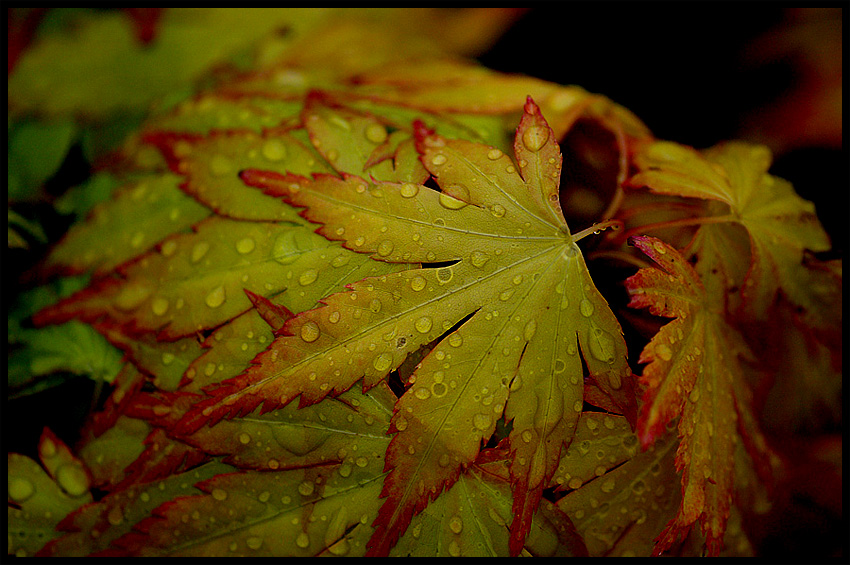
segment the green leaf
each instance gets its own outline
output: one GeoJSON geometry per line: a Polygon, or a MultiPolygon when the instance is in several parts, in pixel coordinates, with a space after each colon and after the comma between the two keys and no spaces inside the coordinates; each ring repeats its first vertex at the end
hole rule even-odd
{"type": "Polygon", "coordinates": [[[15,124],[10,128],[8,152],[8,173],[9,199],[14,201],[21,200],[31,200],[38,196],[37,191],[43,183],[55,174],[63,162],[77,135],[77,127],[72,121],[62,120],[54,122],[39,122],[30,120],[15,124]]]}

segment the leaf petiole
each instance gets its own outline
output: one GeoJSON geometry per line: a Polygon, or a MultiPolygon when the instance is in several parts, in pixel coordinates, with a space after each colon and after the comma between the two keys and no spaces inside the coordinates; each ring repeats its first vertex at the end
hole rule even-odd
{"type": "Polygon", "coordinates": [[[611,219],[598,223],[596,223],[589,227],[573,235],[573,242],[576,242],[591,234],[597,234],[606,229],[611,228],[617,230],[623,226],[623,222],[616,219],[611,219]]]}

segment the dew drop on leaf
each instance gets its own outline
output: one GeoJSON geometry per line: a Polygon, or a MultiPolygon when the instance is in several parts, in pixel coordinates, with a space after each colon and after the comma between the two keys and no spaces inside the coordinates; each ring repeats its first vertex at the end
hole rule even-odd
{"type": "Polygon", "coordinates": [[[488,158],[492,160],[496,160],[503,156],[503,152],[495,147],[488,152],[488,158]]]}
{"type": "Polygon", "coordinates": [[[490,210],[493,216],[499,218],[504,217],[506,213],[506,209],[500,204],[494,204],[490,210]]]}
{"type": "Polygon", "coordinates": [[[275,162],[283,160],[286,156],[286,148],[280,140],[276,139],[269,139],[264,143],[261,151],[263,155],[267,160],[275,162]]]}
{"type": "Polygon", "coordinates": [[[151,308],[154,314],[158,316],[164,315],[167,311],[169,307],[169,303],[167,299],[160,297],[156,297],[151,303],[151,308]]]}
{"type": "Polygon", "coordinates": [[[373,123],[369,125],[366,129],[365,134],[366,138],[373,143],[377,144],[381,143],[386,140],[387,136],[387,132],[385,128],[380,124],[373,123]]]}
{"type": "Polygon", "coordinates": [[[309,535],[305,532],[301,532],[296,538],[296,545],[301,548],[307,548],[310,543],[309,535]]]}
{"type": "Polygon", "coordinates": [[[330,313],[328,317],[328,321],[335,324],[339,322],[341,316],[339,311],[335,311],[331,313],[330,313]]]}
{"type": "Polygon", "coordinates": [[[299,284],[303,286],[307,286],[311,284],[317,280],[318,276],[318,272],[314,269],[306,269],[299,277],[299,284]]]}
{"type": "Polygon", "coordinates": [[[414,325],[417,331],[421,333],[427,333],[432,327],[432,319],[427,316],[423,316],[416,321],[414,325]]]}
{"type": "Polygon", "coordinates": [[[251,237],[247,237],[239,240],[236,244],[236,248],[238,253],[243,254],[247,254],[254,250],[255,246],[255,242],[251,237]]]}
{"type": "Polygon", "coordinates": [[[217,308],[221,306],[226,300],[226,295],[224,286],[220,285],[214,289],[206,296],[205,301],[206,305],[211,308],[217,308]]]}
{"type": "Polygon", "coordinates": [[[320,330],[317,324],[313,321],[309,321],[301,326],[300,335],[302,340],[309,343],[317,340],[320,335],[320,330]]]}
{"type": "Polygon", "coordinates": [[[587,299],[583,299],[580,304],[580,311],[583,316],[588,317],[592,316],[594,312],[594,307],[592,303],[587,299]]]}
{"type": "Polygon", "coordinates": [[[547,127],[533,126],[527,129],[523,134],[522,139],[523,143],[527,149],[533,152],[539,151],[546,143],[549,137],[549,131],[547,127]]]}
{"type": "Polygon", "coordinates": [[[35,492],[35,487],[30,481],[24,478],[16,477],[8,479],[8,496],[14,501],[20,503],[29,499],[35,492]]]}
{"type": "Polygon", "coordinates": [[[211,493],[212,496],[215,500],[222,501],[226,500],[228,495],[226,491],[222,489],[219,488],[215,488],[211,493]]]}
{"type": "Polygon", "coordinates": [[[460,516],[455,515],[450,519],[449,524],[449,529],[456,534],[460,534],[463,529],[463,522],[460,516]]]}
{"type": "Polygon", "coordinates": [[[478,251],[476,250],[471,253],[470,258],[472,265],[478,268],[482,268],[487,263],[490,258],[486,252],[478,251]]]}
{"type": "Polygon", "coordinates": [[[533,337],[536,331],[537,324],[535,320],[530,320],[526,325],[524,329],[523,336],[526,341],[530,341],[533,337]]]}
{"type": "Polygon", "coordinates": [[[421,400],[425,400],[429,398],[431,394],[430,390],[424,387],[419,387],[415,390],[414,395],[415,397],[421,400]]]}
{"type": "Polygon", "coordinates": [[[439,200],[440,204],[445,208],[451,210],[458,210],[467,206],[467,202],[457,199],[445,193],[440,193],[439,200]]]}
{"type": "Polygon", "coordinates": [[[446,163],[447,159],[444,154],[438,153],[433,157],[431,161],[433,165],[438,165],[436,166],[442,165],[446,163]]]}
{"type": "Polygon", "coordinates": [[[463,344],[463,340],[462,336],[458,333],[452,333],[448,338],[448,343],[453,347],[459,347],[463,344]]]}
{"type": "Polygon", "coordinates": [[[476,429],[484,431],[488,429],[492,421],[490,415],[484,414],[479,413],[474,415],[473,420],[473,424],[476,429]]]}
{"type": "Polygon", "coordinates": [[[383,240],[379,245],[377,249],[378,255],[385,257],[389,256],[392,252],[394,248],[393,242],[389,240],[383,240]]]}
{"type": "Polygon", "coordinates": [[[445,284],[451,281],[453,277],[453,271],[451,267],[445,267],[437,269],[436,274],[438,280],[441,284],[445,284]]]}
{"type": "Polygon", "coordinates": [[[387,353],[382,353],[373,359],[373,366],[380,374],[386,371],[392,366],[392,356],[387,353]]]}
{"type": "Polygon", "coordinates": [[[672,351],[668,345],[662,343],[655,346],[655,352],[660,359],[667,361],[671,360],[672,356],[672,351]]]}
{"type": "Polygon", "coordinates": [[[418,194],[419,190],[418,185],[411,183],[405,183],[401,185],[400,192],[401,196],[405,198],[410,198],[414,197],[418,194]]]}
{"type": "Polygon", "coordinates": [[[421,276],[417,275],[410,280],[410,285],[413,290],[417,292],[423,290],[426,286],[426,280],[421,276]]]}
{"type": "Polygon", "coordinates": [[[191,262],[195,263],[199,262],[206,254],[209,251],[210,247],[209,243],[205,242],[198,242],[193,248],[191,254],[191,262]]]}

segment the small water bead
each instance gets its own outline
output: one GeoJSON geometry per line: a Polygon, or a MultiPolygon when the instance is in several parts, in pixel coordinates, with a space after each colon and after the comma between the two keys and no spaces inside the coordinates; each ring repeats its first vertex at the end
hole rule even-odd
{"type": "Polygon", "coordinates": [[[341,317],[340,312],[338,311],[333,311],[335,312],[330,313],[328,317],[328,321],[331,323],[338,323],[341,317]]]}
{"type": "Polygon", "coordinates": [[[255,242],[251,237],[247,237],[239,240],[236,244],[236,248],[238,253],[243,254],[247,254],[251,252],[255,249],[255,242]]]}
{"type": "Polygon", "coordinates": [[[307,286],[311,284],[317,280],[318,276],[318,272],[314,269],[307,269],[300,274],[298,281],[301,286],[307,286]]]}
{"type": "Polygon", "coordinates": [[[300,332],[300,336],[302,340],[309,343],[316,341],[319,337],[321,332],[318,326],[314,321],[308,321],[301,326],[300,332]]]}
{"type": "Polygon", "coordinates": [[[462,520],[460,516],[455,515],[450,519],[449,524],[449,529],[456,534],[460,534],[463,529],[463,524],[462,520]]]}
{"type": "Polygon", "coordinates": [[[526,443],[530,443],[533,438],[533,434],[531,430],[527,429],[521,433],[521,439],[526,443]]]}
{"type": "Polygon", "coordinates": [[[419,399],[424,400],[428,399],[431,395],[430,389],[423,387],[418,387],[414,392],[414,396],[419,399]]]}
{"type": "Polygon", "coordinates": [[[261,152],[266,159],[270,161],[282,161],[286,156],[286,146],[278,139],[268,139],[263,145],[261,152]]]}
{"type": "Polygon", "coordinates": [[[460,347],[463,343],[463,338],[458,332],[451,334],[448,338],[448,343],[453,347],[460,347]]]}
{"type": "Polygon", "coordinates": [[[666,254],[666,248],[661,242],[657,241],[653,243],[653,248],[660,254],[666,254]]]}
{"type": "Polygon", "coordinates": [[[471,253],[470,257],[470,261],[472,265],[478,268],[482,268],[489,260],[490,256],[485,252],[475,250],[471,253]]]}
{"type": "Polygon", "coordinates": [[[365,137],[371,142],[377,144],[384,142],[387,138],[388,134],[386,128],[382,125],[377,123],[373,123],[368,126],[365,131],[365,137]]]}
{"type": "Polygon", "coordinates": [[[385,257],[389,256],[392,252],[394,248],[393,242],[389,240],[384,240],[378,245],[377,252],[379,256],[385,257]]]}
{"type": "Polygon", "coordinates": [[[216,488],[212,490],[211,494],[214,499],[218,501],[223,501],[227,499],[228,495],[224,489],[216,488]]]}
{"type": "Polygon", "coordinates": [[[416,330],[421,333],[426,333],[431,330],[433,324],[431,318],[427,316],[423,316],[416,321],[414,325],[416,330]]]}
{"type": "Polygon", "coordinates": [[[246,544],[250,550],[251,549],[256,550],[261,548],[263,543],[263,539],[259,537],[254,536],[246,539],[246,544]]]}
{"type": "Polygon", "coordinates": [[[251,442],[251,436],[248,434],[243,432],[238,436],[239,442],[243,444],[244,445],[246,445],[251,442]]]}
{"type": "Polygon", "coordinates": [[[503,152],[500,150],[496,148],[492,148],[488,153],[487,157],[491,160],[496,160],[503,156],[503,152]]]}
{"type": "Polygon", "coordinates": [[[453,540],[449,545],[449,548],[448,548],[450,556],[455,557],[460,557],[461,555],[460,547],[457,542],[458,541],[453,540]]]}
{"type": "Polygon", "coordinates": [[[475,428],[479,430],[484,431],[488,429],[492,421],[491,417],[487,414],[483,414],[479,413],[474,415],[473,420],[473,424],[475,428]]]}
{"type": "Polygon", "coordinates": [[[523,145],[529,150],[533,152],[537,152],[545,145],[549,138],[549,131],[548,127],[533,126],[528,128],[527,128],[522,137],[523,145]]]}
{"type": "Polygon", "coordinates": [[[299,493],[303,496],[310,496],[314,491],[315,486],[313,482],[309,481],[304,481],[298,485],[298,489],[299,493]]]}
{"type": "Polygon", "coordinates": [[[305,532],[301,532],[296,538],[296,545],[301,548],[307,548],[310,544],[310,540],[308,534],[305,532]]]}
{"type": "Polygon", "coordinates": [[[17,477],[8,479],[8,495],[13,500],[20,503],[30,498],[35,492],[35,486],[28,479],[17,477]]]}
{"type": "Polygon", "coordinates": [[[667,345],[662,343],[655,346],[655,352],[659,358],[665,361],[668,361],[672,359],[673,352],[667,345]]]}
{"type": "Polygon", "coordinates": [[[209,251],[210,247],[209,243],[205,242],[198,242],[193,248],[191,254],[191,262],[195,263],[199,262],[206,254],[209,251]]]}
{"type": "Polygon", "coordinates": [[[587,299],[582,299],[580,306],[580,310],[581,314],[585,317],[589,317],[593,315],[595,309],[593,304],[587,299]]]}
{"type": "Polygon", "coordinates": [[[444,164],[448,161],[445,155],[441,153],[438,153],[432,157],[431,162],[434,165],[439,166],[444,164]]]}
{"type": "Polygon", "coordinates": [[[445,193],[440,193],[439,200],[440,204],[445,208],[452,210],[458,210],[463,208],[469,204],[462,200],[453,197],[445,193]]]}
{"type": "Polygon", "coordinates": [[[436,274],[437,279],[440,284],[445,284],[451,281],[453,277],[453,269],[450,267],[445,267],[437,269],[436,274]]]}
{"type": "Polygon", "coordinates": [[[151,308],[154,314],[158,316],[164,315],[167,311],[169,307],[169,303],[167,299],[160,297],[158,297],[153,300],[151,304],[151,308]]]}
{"type": "Polygon", "coordinates": [[[373,365],[374,369],[380,373],[386,372],[392,365],[392,356],[387,353],[382,353],[376,357],[373,361],[373,365]]]}
{"type": "Polygon", "coordinates": [[[206,296],[205,301],[206,305],[211,308],[217,308],[221,306],[226,300],[226,294],[224,286],[220,285],[214,289],[206,296]]]}
{"type": "Polygon", "coordinates": [[[401,185],[400,192],[401,196],[405,198],[412,198],[416,196],[419,192],[419,186],[415,184],[411,183],[405,183],[401,185]]]}
{"type": "Polygon", "coordinates": [[[431,385],[431,391],[433,395],[437,398],[443,397],[447,393],[448,387],[444,383],[440,382],[436,382],[431,385]]]}
{"type": "Polygon", "coordinates": [[[516,170],[514,166],[510,165],[508,165],[505,170],[508,174],[512,174],[516,173],[516,170]]]}
{"type": "Polygon", "coordinates": [[[526,325],[524,329],[523,336],[526,341],[530,341],[533,337],[536,331],[537,324],[535,320],[530,320],[526,325]]]}
{"type": "Polygon", "coordinates": [[[373,313],[378,313],[382,309],[382,305],[381,301],[377,299],[374,299],[370,301],[369,308],[373,313]]]}

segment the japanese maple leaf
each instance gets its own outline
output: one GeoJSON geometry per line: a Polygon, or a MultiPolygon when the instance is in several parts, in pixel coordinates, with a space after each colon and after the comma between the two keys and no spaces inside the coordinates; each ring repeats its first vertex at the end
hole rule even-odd
{"type": "Polygon", "coordinates": [[[345,391],[363,377],[364,389],[372,387],[421,346],[440,340],[409,380],[412,385],[397,404],[391,432],[396,433],[387,453],[388,476],[382,494],[386,496],[371,544],[373,554],[386,554],[416,514],[453,482],[472,461],[503,415],[514,423],[510,438],[512,483],[515,495],[511,553],[518,554],[544,487],[555,470],[562,445],[569,442],[584,400],[580,349],[592,377],[626,414],[634,414],[633,390],[620,328],[603,297],[594,287],[578,247],[564,221],[558,202],[561,157],[555,136],[530,98],[515,139],[516,162],[496,148],[437,136],[419,122],[416,133],[421,160],[443,191],[411,183],[389,183],[352,176],[314,175],[313,179],[252,170],[243,171],[244,180],[305,209],[304,217],[323,224],[317,232],[382,261],[423,266],[350,284],[350,291],[325,297],[323,306],[290,319],[271,347],[244,374],[206,390],[213,397],[196,405],[174,430],[190,434],[204,424],[247,414],[262,404],[264,411],[277,408],[300,396],[302,406],[345,391]]]}
{"type": "Polygon", "coordinates": [[[676,318],[661,329],[642,352],[639,361],[646,364],[640,381],[646,386],[637,427],[638,437],[645,448],[664,433],[666,424],[678,416],[680,441],[675,464],[682,473],[683,500],[678,514],[661,534],[656,549],[657,553],[669,548],[680,534],[686,534],[697,519],[706,538],[709,554],[719,554],[730,509],[733,487],[735,445],[740,436],[758,465],[764,470],[769,466],[769,453],[750,410],[750,394],[745,381],[746,375],[740,357],[752,357],[742,336],[725,320],[722,297],[708,295],[695,271],[674,248],[655,238],[642,236],[632,238],[633,243],[661,267],[642,269],[626,281],[632,307],[648,308],[652,314],[676,318]]]}
{"type": "Polygon", "coordinates": [[[641,146],[634,159],[640,172],[629,181],[632,186],[648,186],[653,192],[717,201],[717,215],[697,219],[694,223],[710,224],[701,227],[689,252],[699,255],[698,272],[718,270],[727,274],[739,271],[741,262],[747,270],[744,281],[731,280],[727,287],[736,287],[743,283],[744,307],[751,316],[762,320],[780,290],[795,304],[806,309],[816,308],[817,299],[809,291],[805,269],[802,265],[804,250],[823,251],[830,249],[829,239],[818,220],[812,203],[799,197],[789,182],[766,173],[772,161],[770,152],[766,147],[738,142],[729,142],[701,152],[670,142],[657,142],[641,146]],[[744,226],[750,241],[750,257],[727,253],[725,242],[735,239],[734,225],[744,226]]]}

